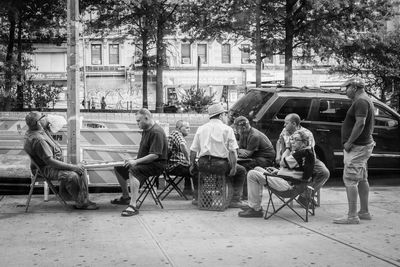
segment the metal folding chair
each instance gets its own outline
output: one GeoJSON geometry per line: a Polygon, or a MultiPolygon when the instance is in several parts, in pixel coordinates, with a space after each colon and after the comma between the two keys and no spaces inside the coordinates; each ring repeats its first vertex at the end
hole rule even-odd
{"type": "Polygon", "coordinates": [[[45,176],[43,174],[40,170],[39,166],[37,164],[29,154],[28,154],[32,163],[33,164],[35,168],[35,172],[32,176],[31,179],[30,189],[26,203],[26,207],[25,212],[27,212],[30,204],[31,198],[37,181],[41,179],[45,182],[61,204],[65,205],[65,208],[69,206],[56,189],[51,180],[45,176]]]}
{"type": "Polygon", "coordinates": [[[164,170],[163,173],[164,178],[166,182],[166,185],[164,189],[159,193],[158,197],[162,200],[169,195],[172,191],[173,190],[177,191],[178,194],[186,200],[188,200],[188,199],[181,189],[180,189],[178,185],[182,182],[181,181],[185,179],[185,176],[170,174],[168,171],[164,170]]]}
{"type": "Polygon", "coordinates": [[[153,175],[155,176],[151,176],[145,180],[141,188],[141,192],[137,200],[137,208],[139,209],[146,198],[149,194],[150,193],[156,205],[159,205],[163,210],[163,206],[160,199],[158,194],[157,193],[155,188],[158,184],[158,180],[160,175],[153,175]]]}
{"type": "MultiPolygon", "coordinates": [[[[275,176],[293,183],[294,185],[292,189],[285,191],[279,191],[268,185],[268,178],[265,186],[268,190],[269,195],[269,199],[266,211],[263,219],[268,219],[276,214],[285,207],[287,207],[290,209],[305,222],[308,222],[308,214],[315,215],[315,208],[314,201],[315,194],[314,189],[310,186],[311,178],[308,180],[303,180],[295,179],[291,177],[287,176],[275,176]],[[306,204],[305,206],[299,202],[296,197],[305,192],[306,204]],[[293,200],[299,204],[303,212],[299,212],[295,210],[292,204],[293,200]],[[275,207],[274,197],[278,199],[282,203],[279,207],[275,207]],[[269,213],[270,207],[272,207],[272,211],[273,212],[269,213]]],[[[269,176],[274,176],[276,175],[268,175],[269,176]]]]}

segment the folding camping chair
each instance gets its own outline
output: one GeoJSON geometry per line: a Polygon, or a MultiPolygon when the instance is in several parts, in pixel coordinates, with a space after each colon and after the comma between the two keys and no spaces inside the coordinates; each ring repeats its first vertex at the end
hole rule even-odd
{"type": "Polygon", "coordinates": [[[167,171],[165,170],[163,173],[163,174],[166,184],[165,188],[159,193],[158,197],[162,200],[169,195],[172,191],[173,190],[177,191],[178,194],[186,200],[188,200],[188,199],[181,189],[179,187],[180,182],[185,179],[185,176],[171,174],[167,171]]]}
{"type": "Polygon", "coordinates": [[[147,178],[144,182],[141,189],[142,190],[137,200],[137,208],[139,209],[146,198],[149,194],[150,193],[156,205],[159,205],[163,210],[163,206],[159,197],[157,194],[155,187],[157,187],[158,183],[158,180],[160,175],[155,175],[147,178]]]}
{"type": "Polygon", "coordinates": [[[30,202],[36,183],[39,180],[43,180],[46,184],[47,182],[48,186],[53,193],[61,204],[65,205],[65,208],[69,206],[56,189],[51,180],[45,176],[43,174],[40,170],[39,166],[37,164],[29,154],[28,154],[32,163],[33,164],[35,168],[35,172],[31,178],[30,190],[28,196],[26,203],[26,207],[25,212],[27,212],[29,207],[30,202]]]}
{"type": "Polygon", "coordinates": [[[269,195],[269,199],[266,212],[265,211],[264,219],[268,219],[279,212],[282,208],[287,207],[289,208],[305,222],[308,222],[308,214],[315,215],[315,205],[313,200],[315,196],[314,189],[310,185],[312,177],[308,180],[303,180],[295,179],[289,176],[273,175],[268,174],[267,176],[273,176],[281,178],[285,180],[294,184],[292,189],[284,191],[279,191],[275,189],[268,184],[268,178],[265,186],[268,190],[269,195]],[[304,206],[298,202],[297,197],[304,192],[306,193],[306,205],[304,206]],[[292,205],[293,200],[297,202],[300,206],[303,212],[296,211],[292,205]],[[278,198],[278,201],[282,202],[281,206],[275,208],[274,197],[278,198]],[[272,212],[269,214],[270,207],[272,207],[272,212]],[[304,213],[306,214],[302,215],[299,213],[304,213]]]}

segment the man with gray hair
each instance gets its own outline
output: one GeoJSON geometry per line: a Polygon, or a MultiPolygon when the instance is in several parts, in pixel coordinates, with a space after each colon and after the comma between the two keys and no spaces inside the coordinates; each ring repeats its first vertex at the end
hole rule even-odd
{"type": "Polygon", "coordinates": [[[183,193],[186,195],[193,195],[192,187],[191,176],[189,169],[189,151],[185,137],[190,133],[190,127],[189,122],[181,120],[176,121],[176,127],[174,131],[172,131],[168,137],[168,172],[173,175],[178,175],[184,177],[184,189],[183,193]]]}
{"type": "Polygon", "coordinates": [[[88,210],[94,210],[98,209],[97,204],[89,200],[88,186],[87,181],[83,175],[84,169],[83,164],[71,164],[63,162],[63,156],[61,148],[57,142],[52,137],[49,132],[49,123],[47,119],[47,116],[36,111],[32,111],[24,118],[29,129],[25,135],[25,140],[24,149],[27,153],[36,163],[39,167],[41,172],[48,178],[52,180],[58,180],[71,196],[76,203],[74,206],[75,209],[88,210]]]}
{"type": "Polygon", "coordinates": [[[369,190],[367,162],[371,155],[375,144],[372,134],[374,126],[374,107],[372,101],[366,93],[364,89],[365,85],[363,80],[359,78],[351,78],[342,86],[346,87],[346,96],[352,100],[352,104],[347,112],[345,119],[342,125],[341,133],[342,139],[344,158],[343,180],[346,188],[348,203],[348,213],[344,217],[336,219],[333,222],[337,224],[358,224],[360,219],[367,220],[371,220],[371,216],[368,207],[369,190]],[[360,200],[360,209],[357,213],[357,200],[358,196],[360,200]]]}
{"type": "Polygon", "coordinates": [[[168,143],[166,135],[163,129],[153,120],[151,112],[147,109],[143,108],[136,113],[136,118],[139,128],[143,130],[138,153],[137,158],[125,160],[125,166],[114,167],[117,178],[122,190],[122,197],[110,201],[112,204],[125,205],[129,205],[123,212],[122,210],[121,216],[131,216],[139,214],[136,202],[139,195],[139,187],[143,184],[145,180],[152,176],[161,174],[166,166],[167,162],[167,157],[168,143]],[[131,196],[129,194],[127,183],[128,178],[130,180],[131,196]]]}

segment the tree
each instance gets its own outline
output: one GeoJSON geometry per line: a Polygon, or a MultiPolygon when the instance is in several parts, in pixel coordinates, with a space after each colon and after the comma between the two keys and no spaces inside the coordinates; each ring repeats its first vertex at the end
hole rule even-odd
{"type": "Polygon", "coordinates": [[[163,95],[162,72],[165,62],[165,48],[164,37],[175,29],[175,13],[178,9],[177,2],[169,0],[156,1],[152,2],[147,0],[135,1],[112,0],[94,1],[90,2],[98,14],[97,18],[92,21],[88,24],[89,28],[97,33],[101,32],[103,36],[109,34],[116,29],[121,29],[124,33],[123,38],[130,36],[134,38],[136,48],[140,51],[141,57],[140,61],[142,73],[143,101],[143,107],[148,108],[147,91],[148,70],[155,66],[157,71],[156,94],[156,112],[162,112],[163,106],[163,95]],[[156,51],[155,61],[154,63],[150,51],[155,45],[156,51]]]}
{"type": "Polygon", "coordinates": [[[367,31],[373,31],[386,15],[390,13],[391,0],[360,1],[346,0],[333,1],[329,0],[275,0],[245,1],[226,0],[201,0],[189,6],[191,17],[187,18],[184,28],[192,36],[197,39],[206,38],[216,38],[228,34],[253,41],[253,49],[256,53],[257,65],[261,65],[261,58],[273,54],[285,55],[285,85],[292,85],[292,69],[294,60],[309,61],[318,56],[332,56],[332,46],[341,46],[354,32],[367,31]]]}
{"type": "Polygon", "coordinates": [[[181,101],[184,107],[187,111],[191,111],[192,110],[198,113],[202,113],[206,110],[207,106],[213,103],[213,97],[215,96],[215,92],[211,95],[206,95],[206,90],[202,88],[198,88],[194,86],[188,89],[190,90],[186,90],[182,96],[182,101],[181,101]]]}
{"type": "Polygon", "coordinates": [[[369,90],[373,93],[378,96],[381,101],[385,102],[389,99],[396,102],[388,103],[399,110],[398,98],[400,91],[400,29],[394,31],[390,32],[383,31],[375,33],[366,33],[362,34],[356,39],[350,41],[345,45],[335,51],[335,55],[338,65],[332,67],[330,72],[340,73],[347,76],[358,76],[363,78],[367,81],[369,90]]]}
{"type": "Polygon", "coordinates": [[[0,29],[1,39],[1,44],[7,48],[4,60],[0,57],[4,63],[0,69],[4,74],[4,85],[2,94],[2,98],[9,100],[4,102],[6,105],[0,108],[8,110],[12,108],[10,103],[15,102],[10,100],[16,95],[16,109],[22,109],[23,105],[23,88],[25,81],[24,75],[26,70],[32,67],[26,55],[32,51],[32,43],[37,42],[58,42],[65,39],[65,29],[63,32],[64,23],[63,19],[65,16],[65,1],[59,0],[29,0],[19,1],[5,0],[0,3],[0,19],[5,22],[0,29]]]}

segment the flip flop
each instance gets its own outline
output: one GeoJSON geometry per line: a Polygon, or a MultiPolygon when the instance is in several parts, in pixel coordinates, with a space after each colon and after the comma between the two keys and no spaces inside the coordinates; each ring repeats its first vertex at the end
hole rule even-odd
{"type": "Polygon", "coordinates": [[[139,214],[139,210],[135,207],[131,205],[128,205],[127,210],[126,208],[123,212],[122,210],[121,216],[126,217],[128,217],[139,214]],[[128,208],[134,209],[132,210],[128,210],[128,208]]]}
{"type": "Polygon", "coordinates": [[[119,198],[117,198],[110,201],[112,203],[110,204],[125,205],[129,205],[130,203],[131,198],[130,197],[126,198],[123,198],[122,196],[119,198]]]}

